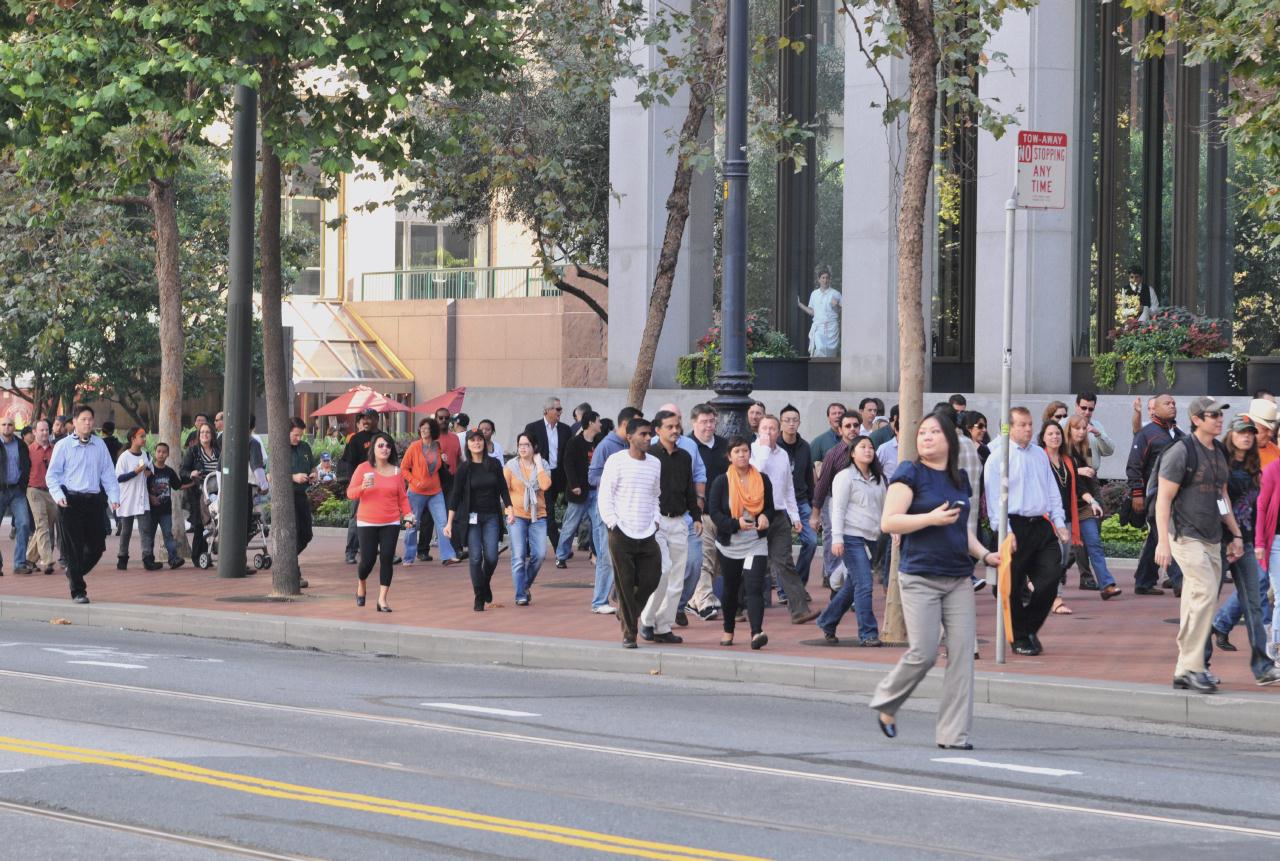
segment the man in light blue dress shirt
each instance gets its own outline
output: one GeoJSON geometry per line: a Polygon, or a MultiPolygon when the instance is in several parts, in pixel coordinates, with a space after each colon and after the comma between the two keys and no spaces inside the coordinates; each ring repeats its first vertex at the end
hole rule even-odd
{"type": "MultiPolygon", "coordinates": [[[[1013,648],[1016,654],[1034,656],[1043,651],[1037,634],[1052,608],[1062,570],[1062,551],[1059,542],[1071,541],[1058,480],[1044,449],[1032,443],[1033,427],[1031,413],[1024,407],[1015,407],[1010,410],[1009,491],[1008,504],[1009,530],[1014,535],[1013,581],[1010,593],[1010,612],[1014,637],[1013,648]]],[[[1002,459],[998,451],[988,458],[984,471],[988,516],[992,529],[998,531],[1000,524],[1000,490],[1002,459]]]]}
{"type": "Polygon", "coordinates": [[[106,521],[102,498],[104,492],[112,510],[119,507],[119,483],[105,443],[93,434],[95,418],[93,409],[86,405],[77,408],[73,416],[74,432],[61,440],[54,447],[47,473],[48,489],[58,507],[59,522],[71,596],[75,603],[89,604],[84,576],[93,569],[105,551],[106,521]]]}

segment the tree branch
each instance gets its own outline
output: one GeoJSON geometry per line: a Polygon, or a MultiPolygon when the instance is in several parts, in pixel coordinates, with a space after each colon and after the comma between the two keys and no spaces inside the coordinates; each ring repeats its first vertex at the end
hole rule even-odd
{"type": "MultiPolygon", "coordinates": [[[[582,301],[607,325],[609,321],[607,312],[596,300],[583,290],[566,282],[561,275],[556,274],[553,282],[561,292],[574,296],[582,301]]],[[[581,275],[584,271],[578,267],[578,271],[581,275]]]]}
{"type": "Polygon", "coordinates": [[[123,206],[137,206],[151,209],[151,202],[149,198],[145,196],[133,195],[114,195],[101,198],[103,202],[123,206]]]}
{"type": "Polygon", "coordinates": [[[577,266],[577,274],[581,277],[599,284],[607,288],[609,285],[608,278],[598,275],[583,267],[577,266]]]}

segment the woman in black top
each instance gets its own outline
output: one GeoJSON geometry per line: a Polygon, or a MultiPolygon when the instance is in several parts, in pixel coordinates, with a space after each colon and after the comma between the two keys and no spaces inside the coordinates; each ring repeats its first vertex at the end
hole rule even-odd
{"type": "Polygon", "coordinates": [[[483,611],[485,603],[493,603],[491,580],[497,565],[502,516],[512,517],[511,501],[501,463],[486,453],[486,439],[479,430],[468,432],[466,439],[466,454],[455,476],[449,504],[448,522],[444,530],[446,537],[453,538],[455,520],[465,523],[471,579],[474,593],[474,611],[483,611]]]}
{"type": "Polygon", "coordinates": [[[715,544],[719,569],[723,579],[722,607],[724,635],[719,644],[732,647],[740,595],[744,597],[752,636],[751,647],[758,650],[769,642],[763,627],[765,579],[768,567],[768,550],[766,536],[769,523],[778,515],[773,504],[772,486],[768,477],[750,464],[751,445],[745,437],[733,436],[727,442],[729,469],[714,479],[709,490],[707,509],[716,531],[715,544]]]}
{"type": "Polygon", "coordinates": [[[213,426],[203,423],[197,430],[197,444],[187,449],[181,465],[180,474],[186,496],[188,513],[194,532],[191,548],[191,558],[199,563],[202,554],[207,553],[208,549],[204,526],[208,519],[207,513],[202,504],[202,487],[205,476],[218,473],[220,462],[220,452],[213,426]]]}

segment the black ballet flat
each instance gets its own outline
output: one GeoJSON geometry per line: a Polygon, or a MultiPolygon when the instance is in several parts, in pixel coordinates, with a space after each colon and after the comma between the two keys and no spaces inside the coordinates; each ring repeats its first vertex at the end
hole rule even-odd
{"type": "Polygon", "coordinates": [[[896,722],[892,720],[886,723],[880,719],[883,713],[877,713],[876,722],[882,732],[886,737],[891,739],[896,738],[897,734],[896,726],[896,722]]]}
{"type": "Polygon", "coordinates": [[[970,743],[963,743],[965,744],[951,745],[937,744],[938,749],[953,750],[970,751],[974,749],[973,745],[970,743]]]}
{"type": "Polygon", "coordinates": [[[366,597],[362,595],[356,595],[356,606],[360,607],[364,607],[366,604],[366,597]]]}

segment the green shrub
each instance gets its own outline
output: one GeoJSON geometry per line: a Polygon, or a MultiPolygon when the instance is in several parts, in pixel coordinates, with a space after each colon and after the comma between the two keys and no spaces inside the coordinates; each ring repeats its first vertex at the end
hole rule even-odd
{"type": "Polygon", "coordinates": [[[1113,515],[1103,520],[1101,527],[1101,537],[1104,542],[1123,543],[1144,543],[1148,534],[1146,528],[1137,528],[1121,524],[1117,515],[1113,515]]]}
{"type": "Polygon", "coordinates": [[[345,527],[349,523],[353,508],[352,502],[344,498],[332,497],[321,503],[314,512],[313,523],[317,526],[334,526],[345,527]]]}

